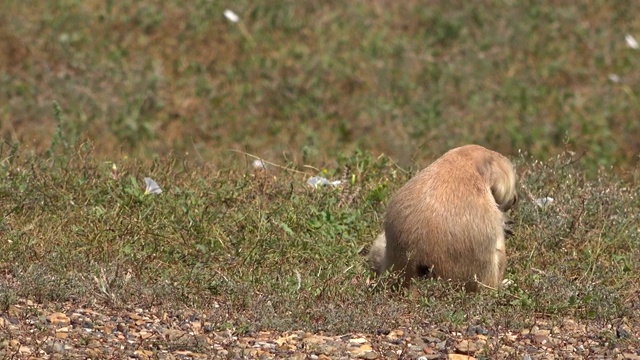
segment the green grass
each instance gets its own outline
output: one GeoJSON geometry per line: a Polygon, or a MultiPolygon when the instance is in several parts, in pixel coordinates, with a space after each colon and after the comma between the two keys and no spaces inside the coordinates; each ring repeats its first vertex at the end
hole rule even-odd
{"type": "Polygon", "coordinates": [[[51,115],[51,103],[57,100],[68,120],[67,131],[75,139],[100,139],[93,144],[95,156],[106,160],[122,154],[143,158],[173,154],[203,161],[229,162],[224,149],[239,148],[273,160],[289,159],[298,163],[335,165],[335,157],[359,149],[378,154],[385,153],[403,165],[424,164],[450,147],[474,141],[514,156],[520,148],[543,160],[569,147],[575,152],[586,152],[588,172],[612,164],[623,173],[635,170],[640,137],[637,52],[625,45],[624,34],[640,35],[640,26],[633,16],[633,3],[597,1],[586,4],[505,3],[496,1],[431,3],[408,1],[398,4],[375,2],[297,4],[289,1],[235,2],[232,9],[241,16],[241,24],[232,23],[223,17],[224,3],[208,1],[129,1],[109,2],[56,0],[42,5],[7,0],[0,28],[1,63],[0,98],[3,137],[39,147],[47,143],[55,123],[51,115]],[[622,82],[612,83],[608,74],[617,74],[622,82]]]}
{"type": "Polygon", "coordinates": [[[131,1],[109,2],[56,0],[44,3],[5,1],[0,21],[0,130],[4,139],[0,148],[0,268],[6,280],[0,281],[0,304],[6,307],[22,297],[44,302],[76,299],[126,308],[156,304],[216,310],[218,326],[240,330],[300,328],[338,332],[378,329],[430,321],[462,326],[476,322],[491,327],[525,324],[538,317],[567,317],[606,322],[637,314],[640,254],[638,154],[640,148],[639,53],[625,45],[624,34],[640,37],[640,23],[634,15],[633,3],[597,1],[582,5],[559,5],[552,2],[382,2],[233,2],[242,24],[231,23],[222,16],[225,4],[209,1],[131,1]],[[386,201],[414,172],[453,146],[474,142],[506,154],[518,164],[520,204],[514,212],[516,236],[508,241],[508,276],[516,285],[498,292],[466,295],[441,282],[421,282],[410,295],[387,290],[388,280],[376,281],[365,267],[364,254],[380,228],[386,201]],[[340,187],[312,189],[305,181],[314,174],[345,181],[340,187]],[[144,195],[143,177],[153,177],[165,191],[159,195],[144,195]],[[251,168],[252,157],[250,153],[282,166],[262,171],[251,168]],[[539,209],[533,201],[546,195],[555,198],[553,205],[539,209]],[[609,73],[621,76],[619,84],[608,80],[609,73]]]}
{"type": "Polygon", "coordinates": [[[534,317],[569,317],[602,321],[632,316],[637,311],[638,271],[638,216],[636,212],[639,190],[604,173],[595,180],[586,180],[583,169],[566,154],[540,164],[525,156],[516,159],[522,178],[519,188],[523,200],[513,214],[517,236],[510,238],[508,276],[516,285],[496,293],[464,294],[441,282],[422,282],[411,295],[390,292],[388,280],[376,281],[366,267],[363,255],[380,227],[380,218],[389,195],[410,177],[386,158],[359,154],[338,159],[338,167],[323,173],[330,178],[345,178],[344,186],[314,189],[305,184],[306,175],[272,167],[268,170],[220,171],[169,157],[146,166],[135,160],[124,160],[113,165],[95,160],[86,149],[61,152],[51,158],[11,155],[11,147],[1,154],[5,159],[0,184],[2,221],[1,267],[14,281],[4,287],[4,307],[23,296],[41,302],[80,299],[122,308],[160,304],[170,308],[185,306],[221,310],[218,326],[244,330],[301,328],[339,332],[360,330],[368,331],[430,320],[456,324],[508,322],[525,323],[534,317]],[[151,175],[163,189],[163,194],[145,194],[142,178],[151,175]],[[550,195],[556,201],[544,209],[536,206],[535,198],[550,195]],[[504,320],[504,312],[514,315],[504,320]]]}

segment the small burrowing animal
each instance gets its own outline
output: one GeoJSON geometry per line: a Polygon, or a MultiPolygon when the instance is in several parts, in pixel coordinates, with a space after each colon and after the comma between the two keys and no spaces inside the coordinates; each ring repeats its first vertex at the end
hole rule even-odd
{"type": "Polygon", "coordinates": [[[402,273],[402,285],[409,286],[413,278],[428,277],[445,279],[463,283],[467,291],[476,291],[481,284],[490,288],[498,288],[502,282],[506,265],[505,237],[511,233],[510,222],[504,213],[517,202],[515,167],[505,156],[477,145],[465,145],[449,151],[416,175],[394,194],[387,208],[384,221],[384,231],[375,239],[368,256],[369,265],[376,273],[381,274],[388,270],[402,273]]]}

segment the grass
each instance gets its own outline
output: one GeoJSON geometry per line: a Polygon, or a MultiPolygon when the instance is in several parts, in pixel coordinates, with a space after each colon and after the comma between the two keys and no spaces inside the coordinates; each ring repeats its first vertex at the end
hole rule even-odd
{"type": "Polygon", "coordinates": [[[172,308],[219,309],[220,325],[246,330],[303,328],[339,332],[376,329],[418,323],[425,319],[461,325],[478,322],[485,325],[500,321],[522,323],[539,316],[555,318],[570,317],[602,321],[630,317],[637,309],[638,259],[637,190],[603,173],[595,180],[587,180],[581,168],[566,153],[544,164],[523,156],[516,159],[523,178],[519,185],[523,200],[514,215],[518,235],[510,239],[508,277],[516,284],[500,292],[466,295],[444,283],[430,282],[416,284],[417,292],[405,295],[385,290],[385,279],[376,285],[362,257],[379,228],[380,218],[389,195],[410,177],[385,157],[357,154],[339,159],[339,167],[324,174],[330,178],[344,178],[343,186],[314,189],[305,184],[305,175],[272,167],[266,170],[218,171],[169,157],[147,166],[132,158],[113,165],[95,160],[87,149],[82,148],[48,158],[37,156],[19,157],[6,150],[0,192],[2,200],[2,268],[15,282],[4,287],[3,307],[24,296],[39,302],[74,300],[105,303],[120,309],[159,304],[172,308]],[[150,175],[164,188],[162,194],[145,194],[142,177],[150,175]],[[556,201],[543,209],[534,204],[535,198],[549,195],[556,201]],[[504,312],[513,313],[513,318],[503,319],[504,312]]]}
{"type": "Polygon", "coordinates": [[[51,103],[57,101],[68,119],[67,134],[79,141],[95,138],[94,153],[103,160],[124,154],[141,158],[173,154],[203,161],[232,162],[225,149],[241,149],[275,161],[285,158],[298,164],[335,164],[336,157],[359,149],[390,156],[403,166],[423,164],[453,146],[469,142],[482,143],[514,156],[520,148],[543,160],[568,147],[588,155],[587,170],[613,165],[622,172],[636,171],[640,127],[634,119],[638,117],[638,55],[623,41],[626,33],[638,36],[631,3],[549,4],[536,2],[510,5],[491,1],[468,4],[461,2],[425,4],[414,0],[395,5],[383,2],[300,4],[282,1],[233,3],[242,21],[234,24],[223,17],[224,3],[203,1],[157,3],[149,1],[79,2],[58,0],[39,6],[8,0],[0,31],[3,50],[0,101],[3,136],[42,149],[55,125],[51,115],[51,103]],[[610,73],[620,76],[618,84],[609,80],[610,73]]]}
{"type": "Polygon", "coordinates": [[[369,331],[430,321],[457,326],[480,324],[490,327],[527,325],[539,317],[572,318],[608,323],[637,314],[639,287],[638,153],[640,146],[638,52],[625,44],[624,34],[640,35],[640,27],[629,2],[576,4],[480,2],[325,2],[317,4],[282,1],[233,3],[242,23],[226,21],[222,2],[82,1],[48,1],[45,5],[7,0],[0,19],[0,129],[4,139],[0,148],[0,236],[1,304],[5,308],[24,296],[43,303],[71,300],[105,303],[117,308],[157,305],[209,309],[218,315],[217,326],[246,331],[262,328],[325,330],[333,332],[369,331]],[[454,145],[477,142],[509,155],[517,163],[521,203],[514,213],[516,236],[508,241],[508,277],[516,285],[494,293],[464,294],[441,282],[421,282],[411,294],[395,294],[365,268],[364,254],[379,229],[387,199],[417,170],[454,145]],[[315,175],[345,180],[340,187],[311,188],[304,182],[315,175]],[[158,181],[163,194],[144,194],[144,176],[158,181]],[[261,170],[251,167],[254,159],[246,152],[280,165],[261,170]],[[539,208],[534,201],[549,195],[556,200],[551,206],[539,208]],[[609,81],[609,74],[618,74],[620,82],[609,81]]]}

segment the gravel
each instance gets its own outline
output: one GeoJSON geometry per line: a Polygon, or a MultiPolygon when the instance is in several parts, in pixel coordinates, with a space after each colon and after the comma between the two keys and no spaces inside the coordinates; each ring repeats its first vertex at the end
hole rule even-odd
{"type": "Polygon", "coordinates": [[[221,330],[220,324],[208,322],[211,314],[189,310],[172,313],[155,309],[116,310],[69,303],[45,306],[28,301],[20,301],[0,314],[0,358],[66,359],[70,358],[169,359],[226,359],[230,358],[263,359],[494,359],[640,359],[640,350],[636,348],[639,331],[639,325],[622,318],[619,324],[603,325],[587,324],[568,319],[553,323],[538,319],[535,326],[525,329],[490,329],[475,325],[460,333],[443,330],[436,324],[427,324],[415,329],[381,329],[370,334],[329,334],[300,331],[275,332],[267,331],[239,334],[231,330],[221,330]]]}

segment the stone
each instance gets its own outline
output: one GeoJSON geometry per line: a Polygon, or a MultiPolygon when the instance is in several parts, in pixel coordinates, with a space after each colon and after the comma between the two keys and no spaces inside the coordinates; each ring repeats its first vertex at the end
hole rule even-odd
{"type": "Polygon", "coordinates": [[[364,338],[355,338],[353,339],[349,339],[350,344],[351,343],[358,344],[363,344],[368,342],[368,340],[364,338]]]}
{"type": "Polygon", "coordinates": [[[457,351],[464,354],[472,354],[478,351],[479,350],[475,343],[467,340],[460,340],[455,346],[456,351],[457,351]]]}
{"type": "Polygon", "coordinates": [[[368,351],[363,354],[359,355],[358,358],[363,359],[373,360],[378,358],[378,354],[376,352],[372,351],[368,351]]]}
{"type": "Polygon", "coordinates": [[[26,346],[20,346],[19,349],[20,354],[23,355],[30,355],[32,352],[30,348],[26,346]]]}
{"type": "Polygon", "coordinates": [[[616,334],[617,338],[628,338],[632,337],[632,333],[628,326],[624,325],[621,325],[616,328],[616,334]]]}
{"type": "Polygon", "coordinates": [[[475,358],[471,356],[467,355],[455,354],[448,354],[447,356],[447,360],[475,360],[475,358]]]}
{"type": "Polygon", "coordinates": [[[54,312],[46,317],[47,320],[53,325],[61,325],[65,326],[70,324],[70,319],[66,314],[58,312],[54,312]]]}

